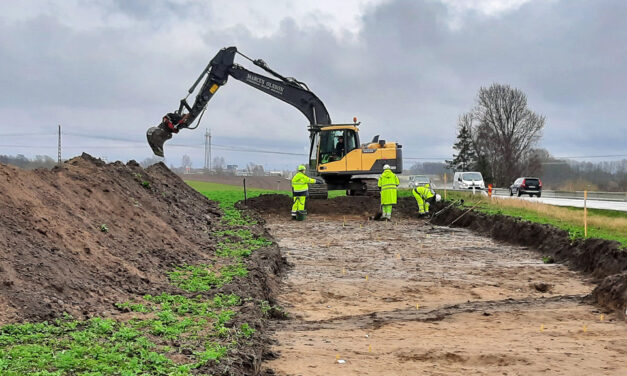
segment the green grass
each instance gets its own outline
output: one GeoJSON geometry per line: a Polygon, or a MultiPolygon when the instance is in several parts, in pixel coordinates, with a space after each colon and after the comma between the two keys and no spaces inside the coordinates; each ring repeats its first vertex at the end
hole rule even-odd
{"type": "MultiPolygon", "coordinates": [[[[244,199],[243,187],[241,186],[222,184],[189,180],[185,182],[207,197],[213,200],[219,201],[218,199],[226,198],[229,200],[234,200],[233,203],[244,199]]],[[[253,188],[247,188],[247,197],[249,198],[258,196],[261,194],[283,194],[291,196],[291,192],[287,191],[269,190],[253,188]]],[[[346,194],[345,190],[333,190],[328,192],[329,199],[330,198],[345,196],[346,194]]]]}
{"type": "MultiPolygon", "coordinates": [[[[528,201],[495,197],[492,201],[487,197],[464,192],[447,192],[448,200],[465,199],[464,206],[469,207],[477,205],[475,210],[489,214],[498,214],[510,216],[533,222],[552,225],[567,231],[572,239],[584,239],[584,217],[583,208],[569,207],[562,207],[528,201]]],[[[627,247],[627,213],[618,211],[597,209],[587,209],[588,225],[587,238],[598,238],[618,241],[623,248],[627,247]]]]}

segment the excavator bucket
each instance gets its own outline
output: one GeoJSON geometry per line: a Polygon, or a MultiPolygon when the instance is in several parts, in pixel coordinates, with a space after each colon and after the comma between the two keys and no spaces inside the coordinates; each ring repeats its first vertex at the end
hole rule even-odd
{"type": "Polygon", "coordinates": [[[172,137],[172,133],[162,122],[160,125],[149,128],[146,133],[148,142],[154,154],[161,157],[164,157],[164,153],[163,148],[164,143],[172,137]]]}

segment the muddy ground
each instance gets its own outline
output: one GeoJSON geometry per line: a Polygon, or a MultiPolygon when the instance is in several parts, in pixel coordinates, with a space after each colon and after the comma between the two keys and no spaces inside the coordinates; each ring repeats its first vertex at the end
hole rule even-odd
{"type": "Polygon", "coordinates": [[[285,280],[278,299],[291,319],[276,323],[276,359],[265,363],[269,373],[281,375],[403,375],[488,374],[511,375],[551,374],[562,375],[619,375],[627,368],[627,324],[617,315],[584,301],[595,286],[592,279],[559,264],[544,264],[536,250],[526,247],[508,245],[462,229],[429,226],[419,219],[387,223],[368,221],[359,216],[333,217],[312,214],[305,222],[287,221],[282,217],[268,215],[266,226],[277,241],[292,267],[285,280]]]}
{"type": "Polygon", "coordinates": [[[306,222],[290,221],[288,213],[291,200],[287,196],[265,195],[248,201],[248,207],[258,211],[292,265],[278,299],[291,318],[275,324],[277,345],[273,349],[276,359],[266,363],[267,373],[283,375],[340,375],[491,374],[514,375],[542,374],[587,375],[593,374],[618,375],[627,370],[627,322],[625,316],[627,289],[627,258],[618,243],[596,239],[572,241],[566,232],[552,227],[499,216],[490,216],[453,208],[436,217],[433,225],[416,218],[414,199],[401,198],[393,214],[392,224],[368,220],[378,211],[378,201],[363,197],[345,197],[324,201],[308,200],[309,217],[306,222]],[[550,257],[558,263],[544,263],[541,257],[550,257]]]}
{"type": "MultiPolygon", "coordinates": [[[[567,231],[548,225],[535,223],[501,215],[489,215],[441,202],[434,205],[434,210],[440,213],[429,221],[436,225],[470,229],[476,233],[509,243],[528,247],[537,251],[543,256],[565,265],[574,270],[580,271],[592,277],[598,286],[588,298],[603,307],[615,311],[625,320],[627,313],[627,253],[618,242],[599,239],[572,240],[567,231]]],[[[374,217],[379,210],[379,200],[369,197],[339,197],[328,200],[307,200],[307,210],[312,215],[330,216],[334,217],[356,215],[365,220],[374,217]]],[[[266,216],[287,218],[292,199],[286,195],[266,194],[249,200],[246,206],[241,203],[240,208],[247,208],[266,216]]],[[[415,199],[403,196],[394,207],[393,217],[398,220],[418,219],[415,199]]]]}

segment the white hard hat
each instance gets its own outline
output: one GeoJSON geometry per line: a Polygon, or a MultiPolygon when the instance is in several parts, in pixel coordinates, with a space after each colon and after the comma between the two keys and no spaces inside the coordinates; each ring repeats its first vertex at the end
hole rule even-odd
{"type": "Polygon", "coordinates": [[[383,167],[384,170],[389,170],[392,168],[387,164],[386,163],[383,167]]]}
{"type": "Polygon", "coordinates": [[[441,196],[438,194],[436,194],[436,199],[435,197],[436,202],[440,202],[441,200],[441,196]]]}

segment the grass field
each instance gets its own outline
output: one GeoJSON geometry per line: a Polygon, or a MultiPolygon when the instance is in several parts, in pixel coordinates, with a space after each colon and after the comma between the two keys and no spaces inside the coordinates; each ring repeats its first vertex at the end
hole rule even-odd
{"type": "MultiPolygon", "coordinates": [[[[239,186],[215,183],[189,180],[184,181],[198,191],[209,198],[215,200],[213,197],[218,197],[221,195],[217,192],[232,192],[228,194],[234,198],[239,197],[234,192],[241,192],[240,198],[237,201],[244,199],[244,194],[243,187],[239,186]]],[[[290,191],[267,190],[255,188],[247,188],[247,197],[255,197],[261,194],[269,193],[291,195],[290,191]]],[[[340,196],[345,196],[345,191],[341,190],[336,191],[329,191],[329,198],[332,198],[340,196]]]]}

